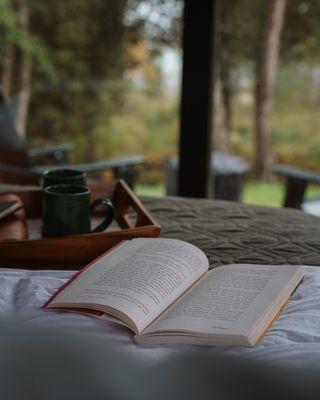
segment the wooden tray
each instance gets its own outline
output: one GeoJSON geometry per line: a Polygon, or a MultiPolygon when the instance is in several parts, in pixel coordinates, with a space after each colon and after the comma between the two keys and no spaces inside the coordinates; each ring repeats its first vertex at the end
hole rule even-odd
{"type": "MultiPolygon", "coordinates": [[[[43,269],[79,269],[102,253],[121,241],[138,237],[158,237],[161,228],[154,220],[139,200],[123,180],[106,183],[90,185],[92,192],[91,201],[101,197],[107,197],[111,199],[115,207],[115,221],[105,232],[86,234],[56,238],[41,238],[42,192],[41,188],[27,191],[14,191],[22,200],[26,211],[29,235],[29,239],[0,242],[0,267],[43,269]]],[[[97,212],[92,221],[93,225],[103,218],[103,213],[97,212]]]]}

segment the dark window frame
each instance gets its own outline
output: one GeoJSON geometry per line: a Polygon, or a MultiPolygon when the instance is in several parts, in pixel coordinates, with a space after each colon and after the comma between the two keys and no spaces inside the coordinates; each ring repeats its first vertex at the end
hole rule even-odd
{"type": "Polygon", "coordinates": [[[180,133],[179,154],[178,195],[188,197],[208,197],[209,191],[210,159],[212,131],[213,109],[214,56],[216,20],[216,6],[217,0],[208,0],[202,1],[184,0],[183,29],[183,58],[180,112],[180,133]]]}

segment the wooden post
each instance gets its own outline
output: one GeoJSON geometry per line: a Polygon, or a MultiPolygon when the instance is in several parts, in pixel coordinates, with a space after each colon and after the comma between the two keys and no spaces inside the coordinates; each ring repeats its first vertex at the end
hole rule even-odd
{"type": "Polygon", "coordinates": [[[180,162],[178,180],[178,195],[189,197],[208,197],[211,142],[212,118],[213,90],[213,75],[215,24],[216,9],[215,11],[216,0],[207,0],[201,1],[185,0],[184,14],[183,53],[183,63],[180,120],[180,162]]]}

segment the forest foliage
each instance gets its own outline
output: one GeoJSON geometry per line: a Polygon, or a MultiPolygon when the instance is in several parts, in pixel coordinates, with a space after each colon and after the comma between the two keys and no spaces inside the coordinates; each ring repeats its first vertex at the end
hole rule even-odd
{"type": "MultiPolygon", "coordinates": [[[[37,0],[0,0],[0,78],[7,96],[11,100],[20,134],[25,136],[30,145],[44,145],[71,141],[75,146],[74,158],[78,161],[132,154],[144,154],[148,160],[149,172],[143,175],[145,182],[160,182],[163,178],[163,164],[177,151],[178,133],[179,91],[168,92],[158,60],[164,49],[170,48],[180,52],[183,0],[62,0],[57,2],[37,0]]],[[[279,57],[279,67],[274,93],[270,141],[267,154],[272,163],[285,162],[320,171],[320,119],[318,111],[320,99],[320,3],[316,0],[289,0],[286,5],[279,57]]],[[[256,136],[254,119],[257,67],[264,35],[269,1],[263,0],[225,0],[220,2],[218,33],[219,43],[219,74],[220,102],[214,106],[220,120],[214,143],[215,147],[242,155],[253,164],[256,156],[256,136]]]]}

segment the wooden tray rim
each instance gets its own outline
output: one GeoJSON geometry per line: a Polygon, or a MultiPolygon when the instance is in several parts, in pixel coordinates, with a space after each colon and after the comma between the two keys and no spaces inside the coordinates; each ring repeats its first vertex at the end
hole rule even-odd
{"type": "MultiPolygon", "coordinates": [[[[112,182],[115,196],[119,187],[126,192],[127,198],[126,208],[132,207],[130,201],[134,201],[134,206],[138,208],[142,216],[141,221],[147,221],[151,224],[124,228],[118,230],[51,238],[36,238],[20,240],[0,241],[0,251],[1,255],[0,266],[8,265],[10,268],[15,265],[19,268],[24,268],[24,263],[28,269],[31,264],[33,268],[38,269],[38,264],[48,264],[60,269],[59,265],[69,266],[82,264],[82,259],[84,264],[99,254],[100,248],[105,250],[124,240],[129,240],[138,237],[158,237],[162,227],[157,223],[144,206],[124,181],[119,180],[112,182]],[[60,250],[66,249],[69,244],[70,254],[65,254],[63,257],[52,252],[60,253],[60,250]],[[79,244],[81,251],[77,252],[75,249],[79,244]],[[87,249],[83,248],[87,243],[87,249]]],[[[24,194],[32,192],[40,192],[41,188],[24,192],[24,194]]],[[[101,188],[108,183],[92,185],[101,188]]],[[[14,194],[18,195],[22,192],[15,191],[14,194]]],[[[136,224],[138,222],[139,215],[137,211],[137,219],[136,224]]]]}

